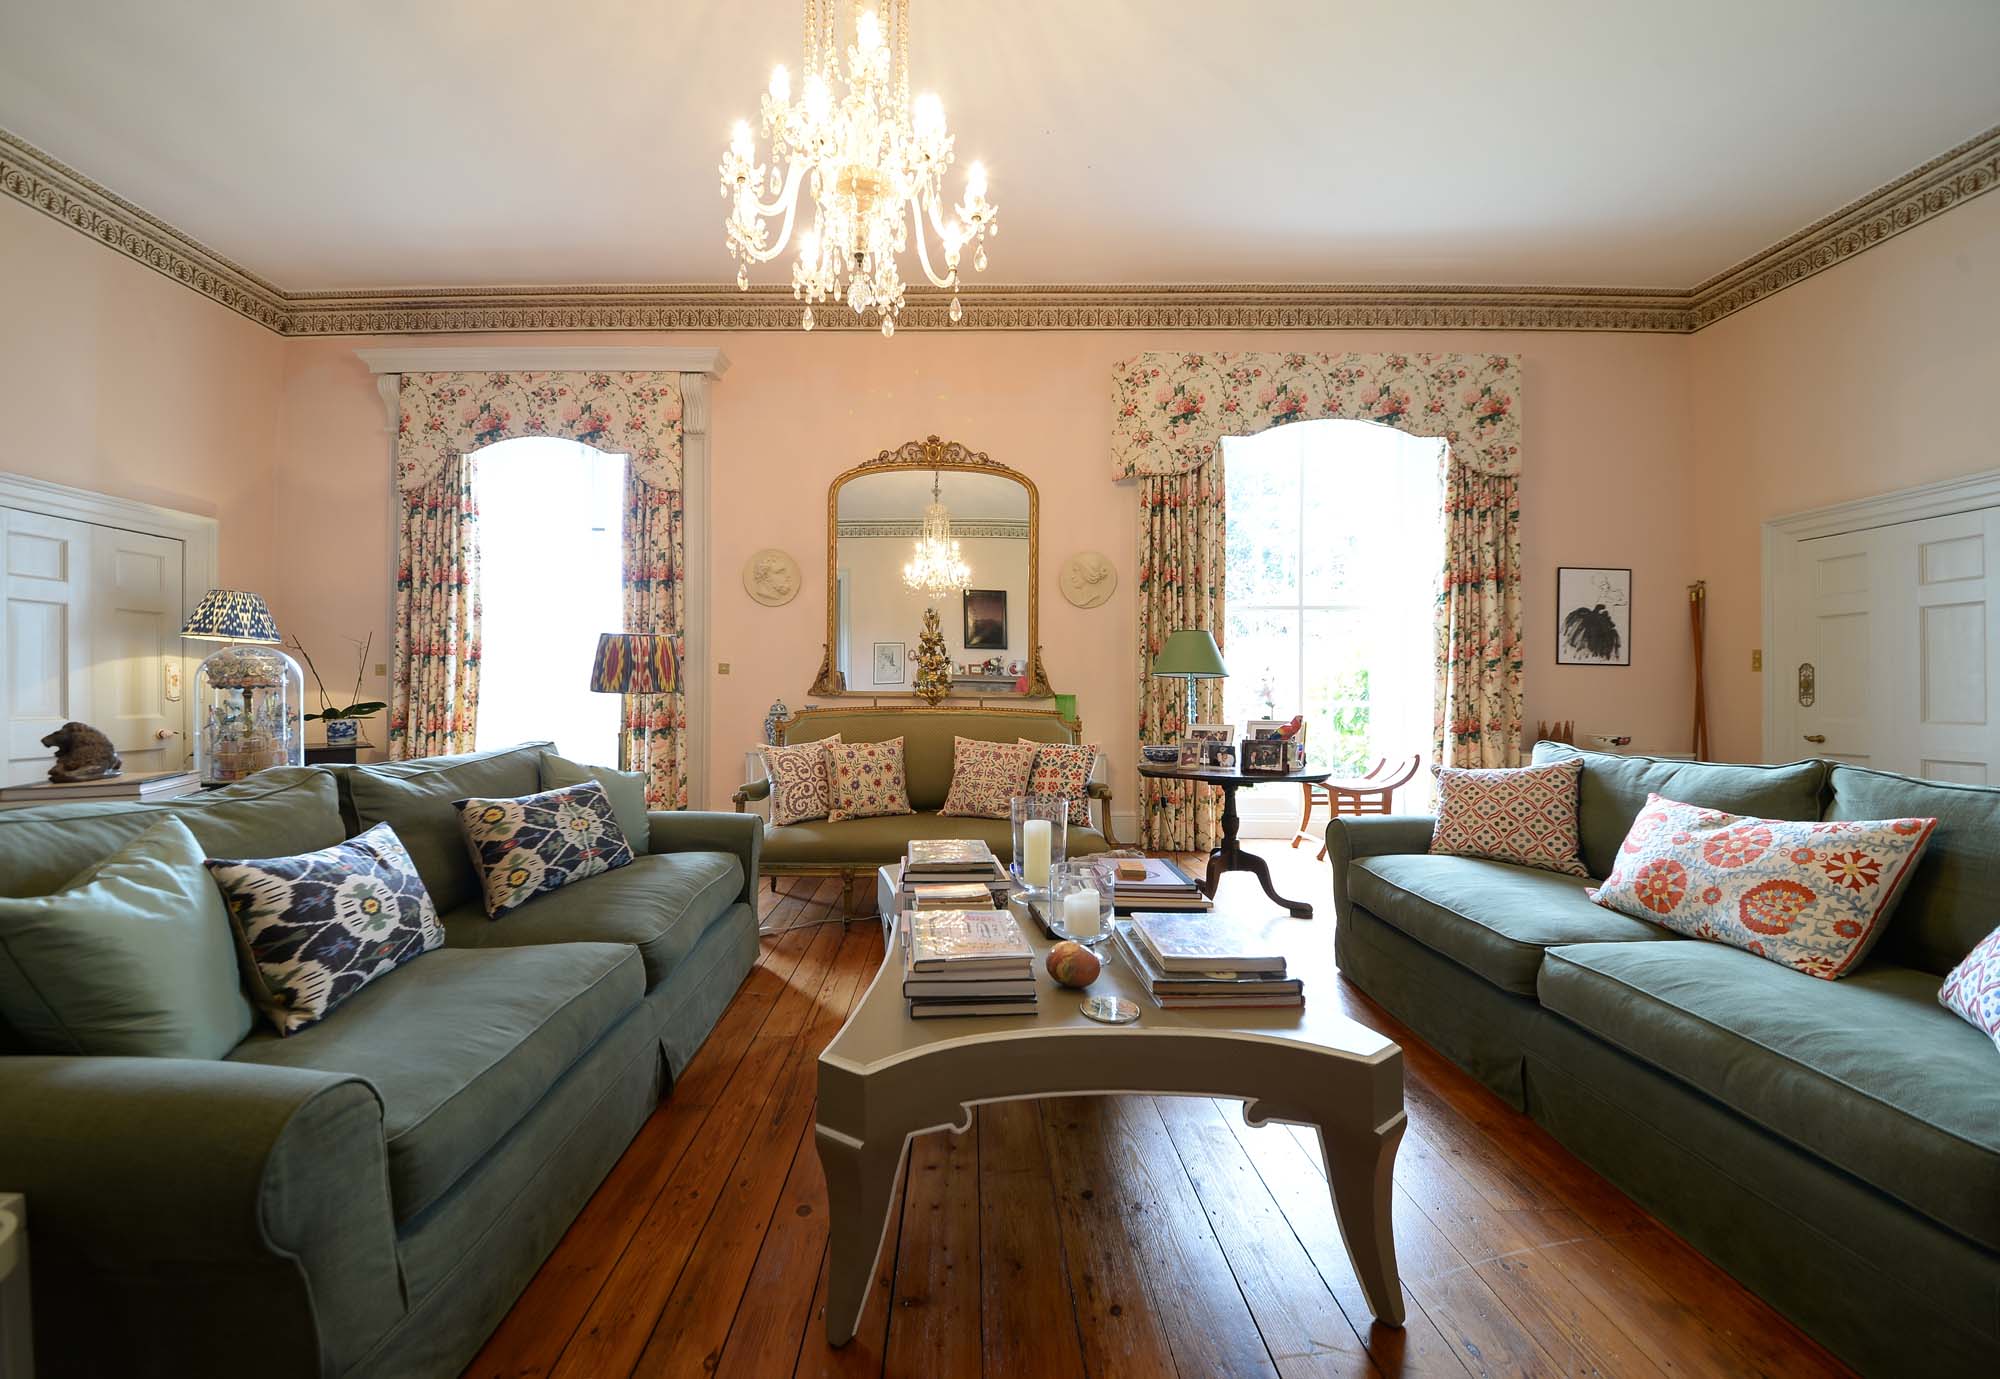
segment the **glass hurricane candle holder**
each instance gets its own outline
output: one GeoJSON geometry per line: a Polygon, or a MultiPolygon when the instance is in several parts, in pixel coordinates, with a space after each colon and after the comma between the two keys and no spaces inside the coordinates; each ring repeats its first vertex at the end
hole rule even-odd
{"type": "Polygon", "coordinates": [[[1079,860],[1054,868],[1048,905],[1053,927],[1063,937],[1093,948],[1110,935],[1114,911],[1113,891],[1096,866],[1079,860]]]}
{"type": "Polygon", "coordinates": [[[1011,872],[1030,898],[1048,898],[1052,869],[1066,859],[1066,836],[1069,802],[1066,796],[1041,794],[1014,797],[1009,803],[1013,845],[1011,872]]]}

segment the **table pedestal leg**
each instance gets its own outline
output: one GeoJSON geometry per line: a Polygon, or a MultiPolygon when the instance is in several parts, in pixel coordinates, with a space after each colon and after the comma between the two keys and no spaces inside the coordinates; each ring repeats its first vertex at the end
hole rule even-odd
{"type": "Polygon", "coordinates": [[[1318,1127],[1335,1211],[1350,1260],[1372,1314],[1383,1324],[1400,1327],[1405,1323],[1405,1309],[1396,1260],[1392,1210],[1394,1160],[1407,1120],[1400,1111],[1388,1123],[1374,1129],[1341,1127],[1323,1122],[1318,1127]]]}
{"type": "Polygon", "coordinates": [[[1310,903],[1287,900],[1275,891],[1267,863],[1258,855],[1243,851],[1240,842],[1240,817],[1236,805],[1237,786],[1223,783],[1224,807],[1221,823],[1222,835],[1218,846],[1211,852],[1201,890],[1211,901],[1217,892],[1221,876],[1227,871],[1246,871],[1256,876],[1265,895],[1296,918],[1311,918],[1315,911],[1310,903]]]}

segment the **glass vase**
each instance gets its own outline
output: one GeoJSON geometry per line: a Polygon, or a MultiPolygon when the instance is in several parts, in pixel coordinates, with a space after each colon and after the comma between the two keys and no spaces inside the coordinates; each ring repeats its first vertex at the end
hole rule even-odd
{"type": "Polygon", "coordinates": [[[1011,872],[1030,898],[1047,899],[1053,870],[1066,859],[1066,836],[1069,802],[1066,796],[1038,794],[1013,797],[1009,804],[1012,838],[1011,872]]]}

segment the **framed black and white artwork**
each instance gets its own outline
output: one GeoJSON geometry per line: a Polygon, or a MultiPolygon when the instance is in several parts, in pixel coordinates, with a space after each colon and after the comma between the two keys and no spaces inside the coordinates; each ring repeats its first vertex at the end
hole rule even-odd
{"type": "Polygon", "coordinates": [[[1561,665],[1629,666],[1631,662],[1631,572],[1630,568],[1559,567],[1557,571],[1556,662],[1561,665]]]}
{"type": "Polygon", "coordinates": [[[905,664],[905,644],[900,642],[874,642],[873,647],[873,685],[903,685],[906,679],[905,664]]]}

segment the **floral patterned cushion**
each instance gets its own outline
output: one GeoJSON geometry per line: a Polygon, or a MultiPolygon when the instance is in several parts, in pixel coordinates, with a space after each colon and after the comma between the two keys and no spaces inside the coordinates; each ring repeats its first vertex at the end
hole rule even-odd
{"type": "Polygon", "coordinates": [[[618,823],[606,790],[595,781],[513,799],[466,799],[453,802],[474,863],[482,878],[486,913],[496,919],[539,894],[631,863],[634,854],[618,823]]]}
{"type": "Polygon", "coordinates": [[[1431,853],[1481,857],[1579,876],[1590,875],[1579,856],[1578,792],[1582,761],[1571,760],[1550,765],[1511,769],[1433,768],[1437,787],[1436,823],[1430,848],[1431,853]]]}
{"type": "Polygon", "coordinates": [[[390,825],[384,822],[334,847],[290,857],[243,860],[208,859],[205,864],[223,895],[233,927],[254,976],[249,988],[253,1001],[282,1035],[313,1025],[365,984],[444,942],[444,930],[412,860],[390,825]]]}
{"type": "Polygon", "coordinates": [[[997,818],[1009,818],[1011,799],[1026,793],[1035,754],[1034,744],[1018,744],[954,737],[953,775],[947,797],[939,812],[943,815],[997,818]]]}
{"type": "Polygon", "coordinates": [[[1938,821],[1927,817],[1872,821],[1790,822],[1739,816],[1670,800],[1652,793],[1624,841],[1610,876],[1589,894],[1598,904],[1690,936],[1719,941],[1830,981],[1851,972],[1879,938],[1938,821]]]}
{"type": "Polygon", "coordinates": [[[1973,949],[1946,977],[1939,993],[1939,1002],[1989,1036],[2000,1047],[2000,928],[1996,928],[1973,949]]]}
{"type": "Polygon", "coordinates": [[[829,747],[841,743],[837,733],[827,738],[786,746],[770,745],[760,749],[770,783],[770,824],[783,825],[825,818],[831,807],[830,784],[826,752],[829,747]]]}
{"type": "Polygon", "coordinates": [[[831,798],[828,821],[912,813],[906,786],[903,737],[877,743],[833,743],[827,750],[831,798]]]}
{"type": "Polygon", "coordinates": [[[1027,793],[1042,795],[1063,795],[1069,800],[1068,822],[1073,825],[1089,826],[1088,784],[1098,753],[1096,746],[1041,742],[1019,739],[1037,749],[1027,793]]]}

